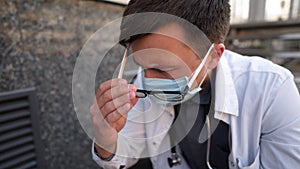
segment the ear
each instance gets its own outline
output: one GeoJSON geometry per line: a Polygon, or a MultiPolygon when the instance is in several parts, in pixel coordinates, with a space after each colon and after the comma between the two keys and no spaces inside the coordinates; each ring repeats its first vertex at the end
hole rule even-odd
{"type": "Polygon", "coordinates": [[[217,67],[218,64],[225,50],[225,45],[222,43],[218,43],[220,44],[214,44],[214,49],[211,51],[210,58],[207,64],[207,68],[210,70],[212,70],[217,67]]]}

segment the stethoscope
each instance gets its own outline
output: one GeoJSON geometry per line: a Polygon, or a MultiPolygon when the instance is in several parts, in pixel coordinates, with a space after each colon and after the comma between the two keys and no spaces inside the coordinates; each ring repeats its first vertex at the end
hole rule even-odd
{"type": "MultiPolygon", "coordinates": [[[[181,165],[181,160],[178,154],[176,149],[176,145],[173,143],[174,139],[172,139],[171,133],[170,135],[170,142],[172,147],[171,150],[171,158],[170,156],[167,160],[170,168],[172,168],[174,166],[181,165]],[[173,144],[175,146],[172,146],[173,144]]],[[[211,142],[211,127],[209,115],[210,114],[206,115],[206,119],[205,123],[207,127],[208,136],[207,143],[207,150],[206,161],[208,169],[214,169],[210,164],[209,159],[211,142]]],[[[136,78],[137,78],[137,73],[133,78],[130,83],[133,83],[136,78]]],[[[174,117],[173,124],[175,120],[176,120],[177,116],[174,117]]],[[[175,111],[178,111],[176,108],[175,111]]],[[[178,112],[177,113],[178,115],[178,112]]]]}
{"type": "MultiPolygon", "coordinates": [[[[171,146],[174,145],[171,149],[171,157],[167,158],[170,169],[171,168],[175,166],[177,166],[181,164],[181,159],[178,154],[176,149],[176,145],[174,143],[174,138],[172,138],[172,134],[170,132],[170,142],[171,146]]],[[[207,132],[208,134],[207,145],[206,162],[208,169],[213,169],[210,164],[209,159],[210,152],[211,140],[211,125],[209,115],[206,115],[206,119],[205,123],[207,127],[207,132]]],[[[177,117],[175,115],[175,118],[173,122],[173,124],[177,117]]],[[[178,111],[176,108],[175,111],[178,111]]]]}

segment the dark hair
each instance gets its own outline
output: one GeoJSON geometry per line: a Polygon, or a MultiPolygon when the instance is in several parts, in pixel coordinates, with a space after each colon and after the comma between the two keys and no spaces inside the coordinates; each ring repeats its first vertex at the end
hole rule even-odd
{"type": "MultiPolygon", "coordinates": [[[[230,24],[230,9],[229,0],[131,0],[128,5],[123,14],[124,17],[132,14],[148,12],[156,12],[170,14],[186,20],[194,25],[200,29],[208,38],[211,42],[216,43],[223,43],[228,32],[230,24]]],[[[144,35],[137,35],[126,37],[126,35],[130,29],[136,29],[137,25],[133,25],[127,20],[123,18],[121,26],[120,44],[124,45],[130,43],[136,39],[144,35]]],[[[158,24],[159,18],[154,18],[150,21],[146,21],[138,25],[148,29],[149,33],[156,29],[163,25],[162,23],[158,24]]],[[[191,36],[196,36],[194,35],[188,35],[191,36]]],[[[190,32],[185,32],[188,34],[190,32]]]]}

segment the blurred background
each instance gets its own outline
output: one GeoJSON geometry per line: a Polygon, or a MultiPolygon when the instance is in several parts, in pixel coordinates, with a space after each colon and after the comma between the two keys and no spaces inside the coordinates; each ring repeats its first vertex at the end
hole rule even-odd
{"type": "MultiPolygon", "coordinates": [[[[91,141],[81,127],[74,111],[72,99],[72,75],[75,63],[81,49],[90,36],[101,27],[113,20],[121,17],[128,0],[95,1],[81,0],[0,0],[0,169],[9,168],[37,168],[44,169],[71,168],[76,169],[99,168],[91,159],[91,141]]],[[[227,48],[247,55],[256,55],[266,58],[291,70],[295,76],[295,81],[299,87],[300,79],[300,0],[230,0],[232,8],[232,24],[226,44],[227,48]]],[[[99,68],[99,82],[110,79],[115,68],[121,59],[121,51],[115,49],[114,57],[105,57],[99,68]]]]}

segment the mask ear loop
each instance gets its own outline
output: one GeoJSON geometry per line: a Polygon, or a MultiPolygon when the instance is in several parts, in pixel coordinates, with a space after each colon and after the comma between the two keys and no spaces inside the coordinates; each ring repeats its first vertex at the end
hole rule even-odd
{"type": "MultiPolygon", "coordinates": [[[[204,66],[207,60],[207,59],[211,52],[214,46],[214,44],[212,44],[209,49],[204,58],[200,64],[195,71],[191,79],[188,84],[188,88],[190,89],[196,78],[204,66]]],[[[202,80],[200,84],[201,85],[206,77],[207,73],[207,69],[206,68],[206,73],[204,78],[202,80]]]]}
{"type": "Polygon", "coordinates": [[[203,78],[199,84],[198,88],[199,87],[201,89],[202,89],[201,85],[202,85],[207,76],[208,72],[208,70],[206,68],[205,71],[206,69],[205,74],[203,78]]]}

